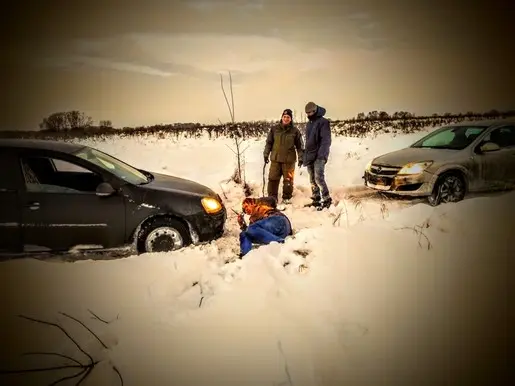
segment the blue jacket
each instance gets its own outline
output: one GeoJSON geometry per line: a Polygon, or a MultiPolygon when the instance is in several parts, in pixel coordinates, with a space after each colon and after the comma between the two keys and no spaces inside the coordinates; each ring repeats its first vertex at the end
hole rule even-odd
{"type": "Polygon", "coordinates": [[[324,116],[326,112],[325,108],[318,106],[316,114],[314,119],[308,121],[306,128],[306,134],[305,147],[303,159],[303,163],[306,167],[312,164],[317,160],[323,160],[327,161],[329,156],[331,143],[331,136],[330,123],[324,116]]]}

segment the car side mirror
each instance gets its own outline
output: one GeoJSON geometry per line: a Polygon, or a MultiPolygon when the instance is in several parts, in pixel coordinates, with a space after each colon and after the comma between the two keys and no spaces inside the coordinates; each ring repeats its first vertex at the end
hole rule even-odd
{"type": "Polygon", "coordinates": [[[500,150],[500,146],[493,142],[486,142],[480,146],[480,151],[483,153],[496,151],[500,150]]]}
{"type": "Polygon", "coordinates": [[[107,197],[111,196],[116,193],[116,191],[111,184],[110,184],[106,182],[101,182],[97,187],[96,191],[96,195],[100,197],[107,197]]]}

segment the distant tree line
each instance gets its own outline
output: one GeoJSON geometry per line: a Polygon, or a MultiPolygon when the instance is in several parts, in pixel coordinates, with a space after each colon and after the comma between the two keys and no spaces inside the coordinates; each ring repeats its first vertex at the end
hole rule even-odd
{"type": "MultiPolygon", "coordinates": [[[[208,125],[197,123],[187,123],[159,124],[148,126],[114,128],[111,121],[105,120],[95,125],[92,118],[79,111],[71,111],[54,113],[42,120],[39,131],[0,131],[0,138],[30,138],[63,139],[103,137],[114,135],[123,136],[157,135],[159,137],[193,138],[202,136],[207,133],[210,138],[228,137],[259,138],[267,134],[272,125],[276,125],[279,121],[260,121],[240,122],[225,124],[221,123],[208,125]]],[[[503,111],[491,110],[483,113],[470,112],[453,114],[454,113],[434,114],[427,116],[417,116],[405,111],[396,112],[391,115],[384,111],[373,111],[366,113],[360,113],[354,118],[343,120],[331,120],[332,131],[335,136],[344,136],[361,137],[372,134],[389,133],[407,134],[419,131],[426,127],[435,127],[467,120],[474,121],[506,118],[515,116],[515,110],[503,111]]],[[[305,122],[295,122],[302,131],[305,127],[305,122]]]]}

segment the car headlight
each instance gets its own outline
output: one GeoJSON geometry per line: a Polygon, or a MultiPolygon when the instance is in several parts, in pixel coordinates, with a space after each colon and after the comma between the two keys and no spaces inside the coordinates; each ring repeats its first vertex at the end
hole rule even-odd
{"type": "Polygon", "coordinates": [[[365,171],[368,171],[366,172],[370,171],[372,165],[372,161],[374,160],[370,160],[367,164],[365,168],[365,171]]]}
{"type": "Polygon", "coordinates": [[[205,197],[200,200],[205,211],[209,214],[214,214],[219,212],[222,210],[222,206],[221,202],[214,198],[210,197],[205,197]]]}
{"type": "Polygon", "coordinates": [[[412,175],[419,174],[421,173],[431,165],[432,165],[433,161],[425,161],[423,162],[419,162],[406,164],[398,173],[398,175],[412,175]]]}

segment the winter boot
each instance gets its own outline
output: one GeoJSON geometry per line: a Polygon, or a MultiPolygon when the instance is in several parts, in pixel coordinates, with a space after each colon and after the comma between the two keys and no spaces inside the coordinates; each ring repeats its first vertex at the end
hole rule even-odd
{"type": "Polygon", "coordinates": [[[329,198],[325,200],[321,203],[321,205],[317,207],[318,212],[319,211],[323,211],[321,210],[326,209],[330,207],[332,203],[332,199],[330,198],[329,198]]]}
{"type": "Polygon", "coordinates": [[[282,202],[283,205],[290,205],[292,203],[291,199],[283,199],[282,202]]]}
{"type": "Polygon", "coordinates": [[[312,202],[308,204],[304,205],[304,207],[313,207],[317,208],[321,206],[321,202],[318,200],[312,200],[312,202]]]}

